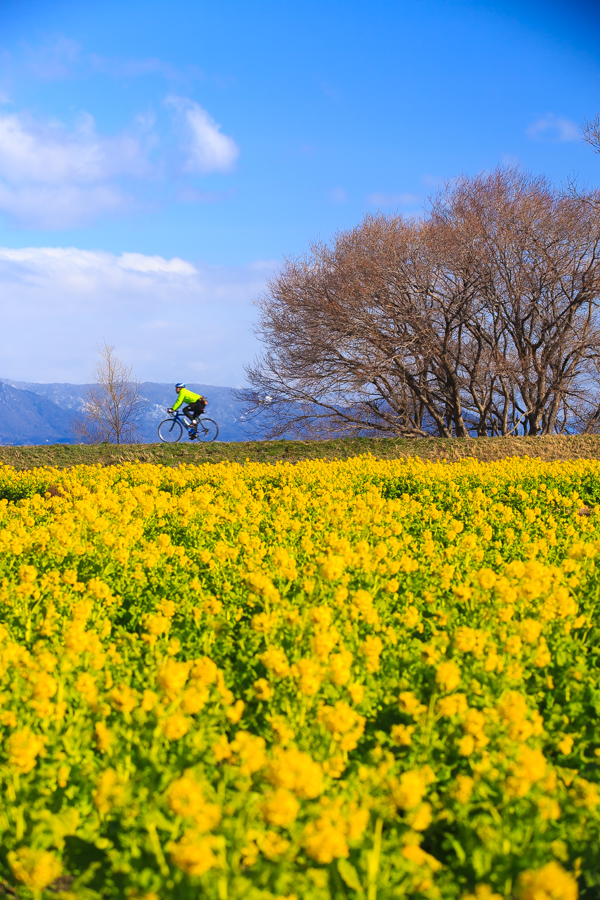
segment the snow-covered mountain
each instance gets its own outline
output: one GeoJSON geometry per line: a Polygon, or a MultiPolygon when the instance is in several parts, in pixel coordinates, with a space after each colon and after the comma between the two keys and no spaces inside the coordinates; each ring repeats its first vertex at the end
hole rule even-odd
{"type": "MultiPolygon", "coordinates": [[[[73,432],[73,423],[83,411],[88,385],[81,385],[65,383],[29,383],[0,379],[0,443],[14,445],[56,443],[75,443],[77,439],[73,432]]],[[[254,436],[244,421],[240,405],[234,398],[232,389],[227,387],[189,383],[188,387],[208,399],[206,415],[215,420],[219,427],[219,440],[229,441],[246,440],[254,436]]],[[[175,402],[176,395],[172,384],[145,382],[141,384],[141,393],[146,403],[141,417],[139,442],[150,443],[158,441],[157,426],[166,416],[166,409],[175,402]]]]}

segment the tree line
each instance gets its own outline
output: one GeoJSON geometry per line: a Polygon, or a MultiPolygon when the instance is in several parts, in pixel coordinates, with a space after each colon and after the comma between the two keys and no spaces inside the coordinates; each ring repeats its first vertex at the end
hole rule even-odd
{"type": "MultiPolygon", "coordinates": [[[[258,301],[259,315],[257,334],[265,350],[247,370],[250,387],[237,393],[251,416],[260,416],[271,437],[367,435],[468,437],[600,431],[600,192],[555,188],[549,181],[509,167],[475,177],[462,177],[447,185],[433,200],[422,219],[380,214],[367,216],[357,227],[337,234],[330,243],[314,243],[305,256],[287,260],[258,301]]],[[[598,123],[588,123],[588,141],[598,140],[598,123]]]]}

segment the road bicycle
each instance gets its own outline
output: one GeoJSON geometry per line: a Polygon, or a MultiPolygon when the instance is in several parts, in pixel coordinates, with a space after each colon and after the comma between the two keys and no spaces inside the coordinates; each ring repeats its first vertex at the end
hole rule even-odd
{"type": "Polygon", "coordinates": [[[205,442],[212,442],[218,437],[218,426],[212,419],[200,417],[195,427],[181,412],[177,411],[168,418],[160,423],[158,427],[158,434],[161,441],[167,443],[179,442],[185,430],[187,432],[190,440],[199,440],[205,442]]]}

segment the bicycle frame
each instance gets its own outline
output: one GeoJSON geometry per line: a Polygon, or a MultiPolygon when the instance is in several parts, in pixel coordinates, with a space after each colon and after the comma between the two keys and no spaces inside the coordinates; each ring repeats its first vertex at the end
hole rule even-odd
{"type": "Polygon", "coordinates": [[[178,410],[168,414],[168,418],[159,425],[159,436],[162,441],[168,443],[177,442],[185,431],[188,435],[190,440],[197,440],[211,442],[217,438],[218,434],[218,424],[208,417],[198,417],[197,423],[193,426],[191,420],[183,413],[178,410]],[[167,429],[163,436],[161,431],[165,425],[167,429]],[[173,434],[175,427],[177,433],[173,434]]]}
{"type": "Polygon", "coordinates": [[[176,410],[171,416],[175,421],[179,421],[183,426],[187,428],[191,427],[191,422],[180,410],[176,410]]]}

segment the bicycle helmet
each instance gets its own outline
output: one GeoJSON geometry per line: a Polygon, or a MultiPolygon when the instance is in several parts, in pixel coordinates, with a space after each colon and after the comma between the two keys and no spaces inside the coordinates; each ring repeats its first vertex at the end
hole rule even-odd
{"type": "Polygon", "coordinates": [[[175,385],[175,389],[182,389],[186,387],[185,383],[178,383],[175,385]]]}

